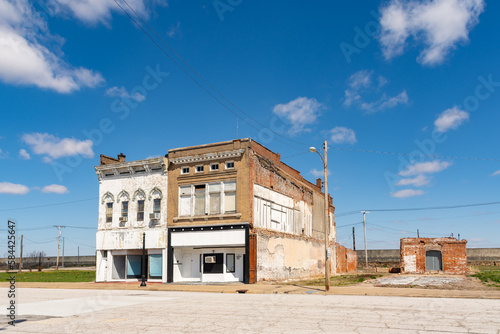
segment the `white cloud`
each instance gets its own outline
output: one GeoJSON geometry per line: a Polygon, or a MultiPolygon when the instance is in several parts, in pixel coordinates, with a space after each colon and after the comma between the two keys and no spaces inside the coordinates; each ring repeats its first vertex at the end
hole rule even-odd
{"type": "Polygon", "coordinates": [[[431,174],[439,172],[451,166],[451,163],[444,161],[435,160],[433,161],[419,163],[415,163],[409,166],[404,170],[398,173],[403,176],[410,176],[424,174],[431,174]]]}
{"type": "MultiPolygon", "coordinates": [[[[61,13],[69,13],[78,19],[89,24],[95,24],[102,23],[107,25],[112,15],[112,11],[121,11],[120,7],[112,0],[51,0],[50,2],[56,12],[61,13]]],[[[127,2],[138,14],[147,18],[148,14],[145,7],[144,1],[138,0],[128,0],[127,2]]],[[[122,1],[119,1],[121,6],[129,11],[130,11],[126,4],[122,1]]]]}
{"type": "Polygon", "coordinates": [[[400,104],[408,104],[408,96],[405,89],[404,91],[397,95],[392,97],[387,97],[385,92],[380,99],[374,102],[368,103],[361,103],[361,109],[363,109],[370,113],[380,111],[387,109],[393,108],[400,104]]]}
{"type": "Polygon", "coordinates": [[[339,144],[344,143],[348,143],[353,144],[357,142],[355,132],[351,129],[344,127],[338,127],[338,126],[329,131],[330,137],[332,142],[339,144]]]}
{"type": "Polygon", "coordinates": [[[51,185],[50,185],[43,187],[41,191],[44,193],[52,193],[63,194],[68,192],[68,190],[65,186],[61,185],[53,184],[51,185]]]}
{"type": "Polygon", "coordinates": [[[57,44],[62,44],[61,38],[51,35],[45,22],[26,0],[19,0],[14,3],[10,3],[5,0],[0,0],[0,48],[0,79],[6,83],[17,85],[33,85],[41,88],[50,89],[60,93],[68,93],[86,87],[94,87],[105,81],[100,74],[81,67],[74,67],[63,61],[61,57],[62,53],[57,48],[57,44]],[[44,44],[52,47],[44,46],[44,44]]]}
{"type": "Polygon", "coordinates": [[[377,92],[388,83],[388,80],[384,77],[380,75],[376,78],[377,83],[373,83],[373,71],[361,70],[351,75],[347,81],[348,89],[345,90],[343,104],[347,107],[355,105],[368,112],[374,112],[383,110],[393,108],[400,104],[408,104],[408,96],[406,90],[404,90],[396,96],[388,97],[384,92],[378,100],[371,102],[366,102],[362,95],[369,93],[377,92]]]}
{"type": "Polygon", "coordinates": [[[166,33],[168,37],[173,38],[177,36],[181,36],[182,35],[180,27],[180,22],[178,21],[176,25],[169,28],[166,33]]]}
{"type": "Polygon", "coordinates": [[[145,96],[137,92],[131,96],[129,92],[127,92],[126,88],[122,86],[121,87],[113,86],[115,87],[108,88],[105,93],[108,96],[115,97],[119,97],[127,99],[131,99],[137,101],[137,102],[141,102],[145,100],[145,96]]]}
{"type": "Polygon", "coordinates": [[[273,109],[273,113],[279,116],[285,117],[292,125],[291,129],[289,131],[290,134],[297,134],[306,131],[310,131],[310,129],[305,128],[306,125],[314,123],[319,115],[323,105],[313,98],[300,97],[285,104],[277,104],[273,109]]]}
{"type": "Polygon", "coordinates": [[[424,175],[419,175],[413,178],[406,178],[402,179],[395,184],[398,186],[406,186],[410,185],[417,186],[421,186],[425,185],[429,183],[429,179],[424,175]]]}
{"type": "Polygon", "coordinates": [[[0,159],[8,158],[7,157],[8,153],[7,152],[3,152],[2,148],[1,150],[0,148],[0,159]]]}
{"type": "Polygon", "coordinates": [[[430,0],[418,1],[412,0],[408,1],[392,0],[382,7],[380,20],[381,28],[380,41],[384,55],[388,59],[403,54],[408,40],[411,36],[417,45],[423,43],[423,49],[418,58],[419,62],[429,65],[442,63],[449,52],[459,44],[469,41],[468,33],[479,21],[479,16],[484,10],[485,4],[484,0],[430,0]]]}
{"type": "MultiPolygon", "coordinates": [[[[318,177],[323,177],[324,175],[324,169],[319,170],[315,169],[311,169],[309,173],[313,175],[315,177],[320,178],[318,177]]],[[[330,175],[331,173],[329,169],[327,171],[327,175],[330,175]]]]}
{"type": "Polygon", "coordinates": [[[31,157],[29,153],[24,149],[20,149],[19,154],[19,155],[22,159],[29,160],[31,157]]]}
{"type": "Polygon", "coordinates": [[[8,182],[0,182],[0,193],[17,195],[21,195],[25,194],[29,192],[29,188],[27,186],[19,184],[15,184],[8,182]]]}
{"type": "Polygon", "coordinates": [[[425,193],[421,190],[407,189],[403,189],[405,190],[402,190],[391,193],[391,196],[397,198],[405,198],[410,197],[423,195],[425,193]]]}
{"type": "Polygon", "coordinates": [[[495,172],[491,175],[494,176],[500,175],[500,170],[499,170],[495,172]]]}
{"type": "Polygon", "coordinates": [[[463,123],[469,120],[469,113],[465,111],[461,110],[456,107],[453,107],[442,112],[438,117],[434,123],[437,132],[446,132],[452,129],[455,130],[463,123]]]}
{"type": "MultiPolygon", "coordinates": [[[[44,158],[55,159],[66,156],[80,155],[84,157],[91,158],[95,155],[92,149],[93,143],[91,140],[80,140],[73,138],[62,138],[62,139],[46,133],[33,133],[31,134],[26,134],[22,136],[22,141],[31,146],[33,153],[41,155],[48,155],[44,158]]],[[[45,163],[49,160],[44,159],[45,163]]]]}

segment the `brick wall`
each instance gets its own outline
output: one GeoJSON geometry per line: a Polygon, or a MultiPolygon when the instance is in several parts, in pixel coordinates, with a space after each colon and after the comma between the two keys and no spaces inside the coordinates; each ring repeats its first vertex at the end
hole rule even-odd
{"type": "Polygon", "coordinates": [[[439,251],[442,255],[442,272],[448,274],[463,274],[467,272],[467,265],[466,240],[458,240],[455,238],[402,238],[400,244],[401,273],[423,273],[427,271],[426,264],[426,253],[429,251],[439,251]]]}
{"type": "Polygon", "coordinates": [[[356,251],[354,251],[338,244],[336,244],[337,256],[337,273],[353,273],[357,271],[358,259],[356,251]]]}
{"type": "Polygon", "coordinates": [[[357,271],[358,263],[358,257],[356,251],[346,248],[347,266],[347,272],[349,273],[353,273],[357,271]]]}

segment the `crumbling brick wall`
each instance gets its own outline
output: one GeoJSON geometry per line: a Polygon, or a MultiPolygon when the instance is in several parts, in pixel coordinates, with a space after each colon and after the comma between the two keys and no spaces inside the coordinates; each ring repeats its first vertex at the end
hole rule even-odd
{"type": "Polygon", "coordinates": [[[349,273],[353,273],[357,271],[358,263],[358,257],[356,251],[346,248],[347,268],[347,272],[349,273]]]}
{"type": "Polygon", "coordinates": [[[337,254],[337,273],[353,273],[357,271],[358,262],[357,253],[352,250],[340,245],[337,242],[336,246],[337,254]]]}
{"type": "Polygon", "coordinates": [[[428,251],[436,251],[441,252],[442,258],[442,272],[448,274],[465,274],[467,271],[467,265],[466,240],[458,240],[455,238],[402,238],[400,242],[401,273],[424,273],[428,271],[426,267],[426,255],[428,251]]]}

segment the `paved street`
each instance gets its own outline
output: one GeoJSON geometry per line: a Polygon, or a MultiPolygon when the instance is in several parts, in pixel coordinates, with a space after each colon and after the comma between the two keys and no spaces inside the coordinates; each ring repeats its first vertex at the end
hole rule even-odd
{"type": "MultiPolygon", "coordinates": [[[[18,333],[404,333],[500,333],[500,300],[476,299],[420,298],[367,296],[260,294],[235,294],[153,291],[87,290],[61,289],[37,289],[23,288],[18,290],[18,322],[15,327],[9,326],[5,317],[0,329],[18,333]]],[[[7,296],[7,289],[1,287],[0,294],[7,296]]],[[[6,299],[4,299],[2,310],[6,310],[6,299]]]]}

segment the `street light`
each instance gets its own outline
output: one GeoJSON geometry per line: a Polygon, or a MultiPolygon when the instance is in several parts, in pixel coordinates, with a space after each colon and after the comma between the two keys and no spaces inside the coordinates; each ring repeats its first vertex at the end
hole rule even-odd
{"type": "MultiPolygon", "coordinates": [[[[317,151],[315,147],[309,147],[310,152],[318,154],[323,162],[324,170],[324,216],[325,238],[325,290],[329,292],[330,284],[330,276],[331,268],[330,259],[329,236],[329,226],[330,228],[329,219],[329,210],[328,191],[328,187],[327,172],[328,174],[327,165],[327,141],[324,141],[324,157],[317,151]]],[[[334,257],[334,265],[336,265],[336,249],[332,252],[334,257]]],[[[336,238],[336,234],[334,237],[334,248],[335,246],[336,238]]]]}

